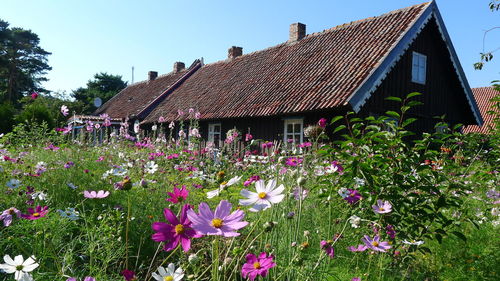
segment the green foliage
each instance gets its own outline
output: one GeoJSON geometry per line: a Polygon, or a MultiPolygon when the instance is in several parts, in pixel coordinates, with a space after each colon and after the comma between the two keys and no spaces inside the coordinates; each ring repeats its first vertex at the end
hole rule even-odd
{"type": "Polygon", "coordinates": [[[26,104],[21,112],[15,118],[17,123],[24,123],[39,124],[46,123],[49,128],[54,128],[56,124],[55,123],[55,119],[54,112],[50,110],[46,103],[40,98],[33,102],[26,104]]]}
{"type": "Polygon", "coordinates": [[[5,133],[9,132],[12,128],[14,124],[14,119],[15,109],[14,107],[11,103],[7,102],[6,103],[0,104],[0,121],[1,119],[0,126],[0,133],[5,133]]]}

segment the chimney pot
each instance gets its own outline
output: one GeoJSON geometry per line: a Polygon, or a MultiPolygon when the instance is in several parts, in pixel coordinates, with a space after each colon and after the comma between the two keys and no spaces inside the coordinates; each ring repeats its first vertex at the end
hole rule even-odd
{"type": "Polygon", "coordinates": [[[235,58],[242,55],[242,47],[240,47],[232,46],[232,47],[228,49],[228,58],[231,59],[235,58]]]}
{"type": "Polygon", "coordinates": [[[185,69],[185,64],[182,62],[175,62],[173,68],[173,72],[176,73],[180,72],[185,69]]]}
{"type": "Polygon", "coordinates": [[[148,80],[151,81],[155,80],[158,76],[158,72],[154,71],[149,71],[148,74],[148,80]]]}
{"type": "Polygon", "coordinates": [[[304,38],[306,34],[306,25],[301,23],[294,23],[290,25],[289,34],[289,42],[298,41],[304,38]]]}

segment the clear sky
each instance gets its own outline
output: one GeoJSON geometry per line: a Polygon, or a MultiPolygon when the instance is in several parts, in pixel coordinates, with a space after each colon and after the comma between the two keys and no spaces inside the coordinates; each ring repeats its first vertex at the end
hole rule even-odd
{"type": "MultiPolygon", "coordinates": [[[[53,54],[49,58],[49,64],[54,68],[46,75],[50,80],[43,85],[51,91],[70,91],[82,86],[98,72],[120,75],[130,83],[132,79],[132,65],[135,69],[135,82],[145,80],[149,70],[158,71],[160,75],[171,71],[174,61],[182,61],[188,66],[196,59],[202,57],[208,63],[226,59],[228,48],[233,45],[243,47],[244,54],[276,45],[287,40],[289,24],[297,21],[307,24],[307,33],[318,32],[340,24],[377,15],[423,2],[422,0],[327,0],[323,1],[305,0],[234,0],[230,1],[214,0],[64,0],[0,0],[0,18],[10,23],[12,27],[20,27],[31,30],[40,36],[42,47],[53,54]]],[[[495,52],[496,58],[481,71],[475,71],[471,65],[479,60],[479,54],[483,49],[483,35],[485,30],[500,25],[500,12],[491,12],[488,7],[489,0],[438,0],[437,3],[471,87],[488,86],[492,80],[500,79],[500,51],[495,52]]],[[[487,34],[485,51],[500,48],[500,28],[487,34]]]]}

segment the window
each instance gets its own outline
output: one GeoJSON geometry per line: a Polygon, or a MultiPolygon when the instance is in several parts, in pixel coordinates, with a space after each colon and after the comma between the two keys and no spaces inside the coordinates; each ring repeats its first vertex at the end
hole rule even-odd
{"type": "Polygon", "coordinates": [[[412,67],[412,82],[418,83],[421,84],[425,84],[426,80],[426,56],[422,54],[415,52],[413,52],[412,67]]]}
{"type": "Polygon", "coordinates": [[[289,140],[293,140],[293,144],[294,143],[298,144],[303,142],[303,119],[288,119],[284,120],[284,142],[288,144],[289,140]]]}
{"type": "Polygon", "coordinates": [[[210,125],[209,123],[208,137],[208,141],[214,143],[214,144],[217,148],[221,139],[221,123],[211,123],[210,125]]]}

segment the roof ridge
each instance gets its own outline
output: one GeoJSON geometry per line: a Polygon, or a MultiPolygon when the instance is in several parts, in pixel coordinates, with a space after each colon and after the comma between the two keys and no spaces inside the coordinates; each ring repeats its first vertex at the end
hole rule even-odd
{"type": "MultiPolygon", "coordinates": [[[[188,70],[188,68],[186,68],[178,72],[176,72],[172,71],[167,73],[162,74],[156,77],[153,81],[167,77],[171,75],[180,73],[188,70]]],[[[147,79],[145,80],[144,80],[129,84],[127,87],[139,85],[137,84],[152,82],[147,79]]]]}

